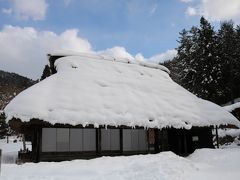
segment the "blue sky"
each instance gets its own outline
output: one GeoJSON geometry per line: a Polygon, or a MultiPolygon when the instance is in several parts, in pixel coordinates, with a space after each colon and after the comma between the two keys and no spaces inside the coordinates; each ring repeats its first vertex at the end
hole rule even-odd
{"type": "MultiPolygon", "coordinates": [[[[75,50],[90,46],[85,49],[92,51],[103,51],[110,48],[117,47],[121,47],[128,53],[134,56],[139,53],[146,58],[157,57],[168,50],[172,50],[178,46],[177,40],[179,36],[179,32],[184,28],[188,29],[193,25],[198,25],[200,16],[204,15],[217,27],[220,21],[228,19],[239,20],[240,12],[239,14],[240,6],[239,0],[232,0],[231,4],[223,0],[150,0],[51,0],[0,0],[0,25],[1,29],[0,34],[0,41],[8,40],[6,50],[6,43],[0,43],[0,47],[4,45],[5,51],[0,53],[8,58],[6,51],[13,51],[17,57],[21,58],[25,55],[28,56],[31,51],[38,51],[32,46],[39,47],[39,50],[42,54],[49,50],[66,48],[75,50]],[[26,44],[26,47],[20,47],[14,44],[9,43],[12,37],[19,40],[19,45],[26,44]],[[44,45],[48,44],[48,40],[52,42],[53,46],[45,48],[44,45]],[[56,44],[63,43],[59,48],[56,44]],[[36,41],[41,41],[40,46],[36,41]],[[24,39],[20,34],[27,37],[24,39]],[[228,9],[225,12],[222,8],[228,9]],[[12,45],[16,49],[11,49],[12,45]],[[64,39],[68,40],[65,44],[64,39]],[[26,55],[22,52],[28,52],[26,55]],[[45,41],[41,40],[45,38],[45,41]]],[[[40,72],[40,68],[36,67],[37,71],[36,76],[25,72],[24,68],[19,71],[17,68],[12,68],[14,62],[20,61],[13,58],[10,65],[8,61],[6,66],[0,64],[0,68],[10,71],[17,71],[18,73],[37,78],[40,72]]],[[[36,66],[43,66],[45,62],[43,63],[35,63],[36,66]]]]}
{"type": "MultiPolygon", "coordinates": [[[[2,27],[7,24],[23,27],[30,26],[40,30],[47,30],[60,33],[69,28],[78,28],[81,36],[89,40],[95,50],[100,50],[116,46],[124,46],[132,55],[141,52],[146,57],[177,47],[178,33],[184,28],[188,28],[192,25],[198,23],[198,17],[186,17],[185,12],[188,4],[184,3],[179,0],[170,0],[166,1],[162,0],[135,0],[131,1],[123,0],[76,0],[68,1],[54,0],[48,1],[48,8],[44,20],[36,21],[31,19],[23,20],[2,13],[0,21],[2,27]]],[[[10,3],[7,1],[3,1],[0,8],[10,8],[10,3]]]]}

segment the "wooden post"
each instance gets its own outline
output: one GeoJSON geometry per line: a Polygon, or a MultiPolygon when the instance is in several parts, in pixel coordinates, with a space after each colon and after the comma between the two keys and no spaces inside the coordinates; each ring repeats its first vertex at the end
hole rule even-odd
{"type": "Polygon", "coordinates": [[[41,140],[42,134],[42,128],[37,128],[37,133],[36,137],[37,135],[36,140],[36,152],[35,150],[36,156],[35,154],[34,160],[35,162],[39,162],[41,157],[40,158],[40,153],[42,150],[42,138],[41,140]]]}
{"type": "Polygon", "coordinates": [[[100,133],[101,129],[100,128],[96,128],[96,156],[100,156],[101,148],[101,135],[100,137],[101,131],[100,133]]]}
{"type": "Polygon", "coordinates": [[[219,142],[218,131],[218,127],[216,126],[215,128],[216,132],[216,136],[217,148],[219,148],[219,142]]]}
{"type": "Polygon", "coordinates": [[[2,150],[0,148],[0,177],[1,175],[1,167],[2,155],[2,150]]]}
{"type": "Polygon", "coordinates": [[[23,151],[26,152],[26,146],[25,135],[23,133],[22,137],[23,147],[23,151]]]}
{"type": "Polygon", "coordinates": [[[184,129],[183,131],[184,135],[183,133],[184,137],[184,141],[183,139],[184,143],[184,152],[185,154],[183,155],[187,155],[188,153],[187,144],[186,131],[188,131],[184,129]]]}
{"type": "Polygon", "coordinates": [[[122,155],[123,153],[123,130],[124,129],[120,128],[120,151],[122,155]]]}

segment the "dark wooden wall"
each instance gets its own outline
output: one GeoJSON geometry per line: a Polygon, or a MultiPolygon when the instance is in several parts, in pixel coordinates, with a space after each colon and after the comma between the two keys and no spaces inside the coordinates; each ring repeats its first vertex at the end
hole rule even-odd
{"type": "MultiPolygon", "coordinates": [[[[96,151],[88,152],[41,152],[42,136],[42,127],[58,127],[60,128],[65,127],[70,128],[72,127],[58,125],[58,126],[47,125],[43,126],[35,125],[28,125],[24,127],[23,131],[26,132],[27,137],[32,141],[32,162],[47,161],[57,161],[77,159],[88,159],[102,156],[106,155],[110,156],[127,155],[139,154],[156,153],[163,151],[171,151],[179,155],[187,155],[191,153],[196,149],[201,148],[213,148],[212,135],[212,127],[194,127],[190,130],[182,129],[177,129],[171,128],[159,130],[160,129],[149,129],[148,132],[151,130],[154,134],[154,145],[150,143],[150,138],[153,138],[148,136],[148,142],[149,142],[147,151],[128,151],[130,152],[123,151],[123,128],[132,129],[128,127],[120,127],[120,151],[101,151],[101,140],[100,129],[96,127],[96,151]],[[197,141],[193,141],[193,137],[197,137],[197,141]]],[[[117,128],[115,127],[109,127],[112,128],[117,128]]],[[[84,128],[80,126],[79,128],[84,128]]]]}

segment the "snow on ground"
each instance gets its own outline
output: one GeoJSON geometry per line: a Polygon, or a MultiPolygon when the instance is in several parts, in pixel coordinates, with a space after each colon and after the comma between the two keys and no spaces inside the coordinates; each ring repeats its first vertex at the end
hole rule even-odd
{"type": "Polygon", "coordinates": [[[236,137],[233,142],[226,143],[222,145],[220,145],[220,148],[224,149],[229,148],[227,149],[232,148],[239,148],[240,144],[240,141],[238,137],[236,137]]]}
{"type": "MultiPolygon", "coordinates": [[[[220,148],[224,149],[225,148],[239,148],[240,146],[240,129],[224,128],[219,128],[218,131],[219,141],[220,145],[219,143],[220,148]]],[[[216,138],[214,141],[215,147],[217,147],[216,144],[216,138]]],[[[215,137],[215,133],[213,130],[213,134],[215,137]]]]}
{"type": "Polygon", "coordinates": [[[209,180],[207,179],[216,180],[238,180],[240,176],[240,149],[235,148],[233,149],[206,149],[196,150],[193,154],[186,158],[180,157],[171,152],[163,152],[158,154],[152,155],[121,156],[119,157],[105,157],[89,160],[79,160],[59,162],[55,162],[27,163],[22,165],[8,164],[3,164],[2,169],[2,179],[7,180],[15,180],[13,179],[24,180],[71,180],[81,179],[92,180],[96,179],[105,180],[149,180],[198,180],[202,179],[209,180]]]}
{"type": "Polygon", "coordinates": [[[198,150],[188,157],[189,160],[195,162],[198,168],[199,168],[197,172],[192,173],[191,179],[198,180],[202,180],[203,178],[207,180],[209,179],[214,180],[239,180],[240,176],[240,149],[238,148],[234,148],[232,149],[202,149],[198,150]]]}
{"type": "MultiPolygon", "coordinates": [[[[18,151],[21,149],[23,149],[23,144],[20,138],[18,138],[15,136],[10,136],[9,139],[9,143],[7,143],[7,139],[0,139],[0,149],[2,149],[2,163],[9,163],[11,164],[16,163],[18,155],[18,151]],[[16,142],[13,141],[15,140],[16,142]]],[[[30,151],[31,149],[31,145],[29,143],[31,142],[27,142],[27,147],[30,151]]]]}
{"type": "Polygon", "coordinates": [[[14,136],[13,137],[9,137],[9,143],[7,143],[7,139],[0,139],[0,149],[2,149],[2,163],[15,163],[17,159],[17,152],[23,147],[22,142],[20,142],[18,138],[14,136]],[[17,140],[17,142],[12,142],[15,140],[17,140]]]}

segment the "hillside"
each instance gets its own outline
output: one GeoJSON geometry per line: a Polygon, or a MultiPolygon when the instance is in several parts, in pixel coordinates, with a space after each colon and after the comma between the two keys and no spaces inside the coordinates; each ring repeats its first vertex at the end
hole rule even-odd
{"type": "Polygon", "coordinates": [[[36,83],[38,81],[35,81],[26,77],[21,76],[15,73],[11,73],[0,70],[0,110],[4,109],[5,106],[19,93],[25,89],[36,83]]]}

